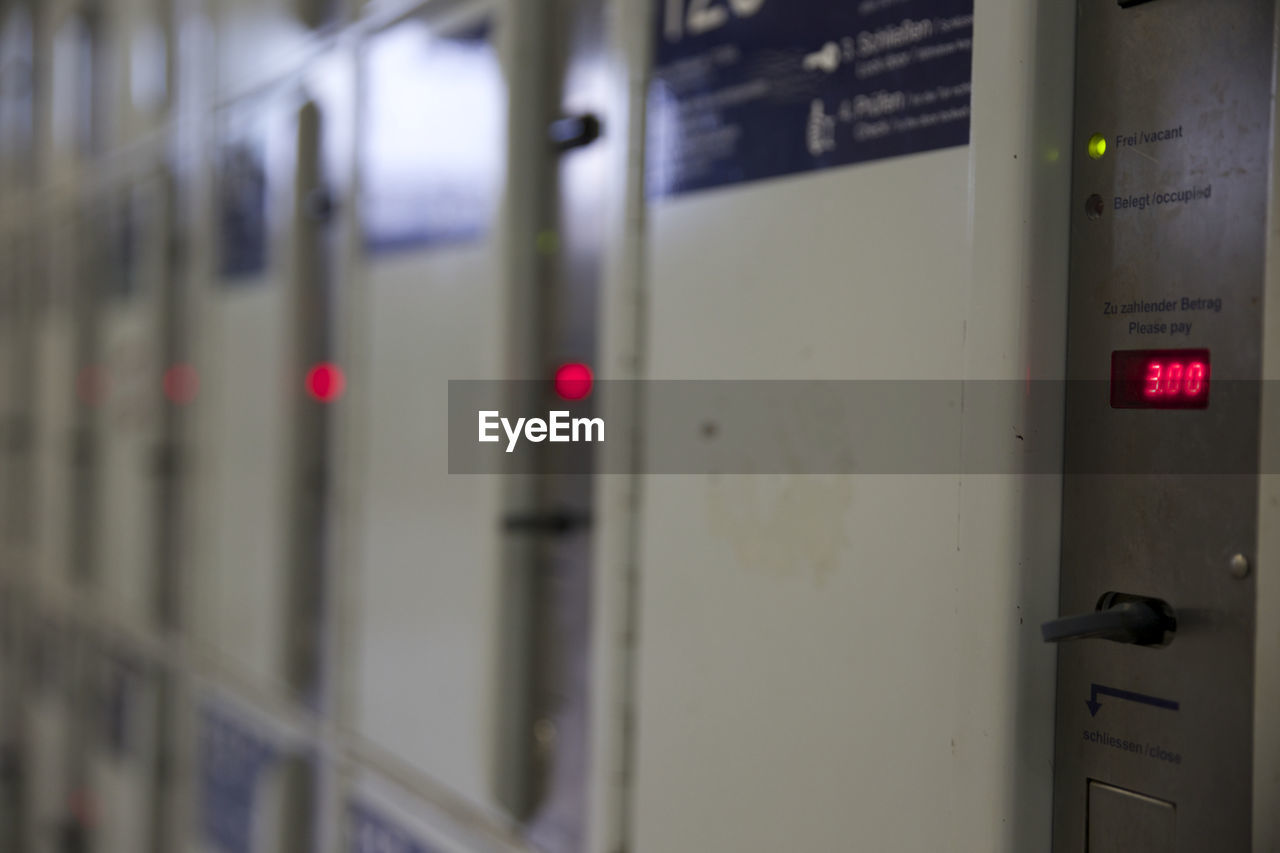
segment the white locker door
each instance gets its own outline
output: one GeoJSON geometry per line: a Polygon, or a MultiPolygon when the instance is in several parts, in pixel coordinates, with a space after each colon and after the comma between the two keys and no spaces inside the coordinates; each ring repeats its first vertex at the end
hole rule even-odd
{"type": "Polygon", "coordinates": [[[351,410],[360,416],[353,426],[362,464],[353,592],[355,636],[350,675],[355,729],[385,752],[478,804],[494,804],[499,697],[501,483],[497,477],[449,476],[448,459],[448,380],[503,377],[504,266],[499,212],[505,180],[506,84],[495,44],[504,19],[497,4],[473,3],[448,18],[416,13],[369,37],[362,69],[363,113],[359,145],[363,315],[361,366],[352,383],[351,410]]]}
{"type": "Polygon", "coordinates": [[[294,71],[302,64],[310,48],[314,29],[339,20],[348,4],[345,0],[224,0],[213,7],[212,14],[216,29],[217,80],[222,95],[234,95],[246,92],[294,71]]]}
{"type": "Polygon", "coordinates": [[[33,178],[35,126],[35,30],[32,17],[33,7],[23,4],[12,4],[4,12],[0,32],[0,60],[6,70],[7,85],[0,99],[0,178],[10,187],[30,186],[33,178]]]}
{"type": "Polygon", "coordinates": [[[154,849],[155,810],[157,790],[155,775],[157,763],[159,708],[158,682],[153,672],[135,662],[116,656],[102,656],[96,663],[93,703],[95,717],[89,724],[95,728],[89,769],[88,786],[94,805],[93,849],[102,853],[151,853],[154,849]]]}
{"type": "Polygon", "coordinates": [[[167,114],[170,80],[170,40],[173,29],[174,0],[125,0],[109,5],[105,30],[109,35],[111,49],[103,64],[111,84],[103,93],[108,136],[113,148],[124,148],[161,128],[167,114]]]}
{"type": "Polygon", "coordinates": [[[164,187],[159,176],[121,188],[110,207],[115,215],[103,234],[105,264],[96,345],[106,388],[98,425],[100,464],[96,485],[94,574],[106,612],[116,619],[138,626],[155,625],[157,612],[158,481],[165,384],[163,332],[166,278],[167,221],[164,187]]]}
{"type": "MultiPolygon", "coordinates": [[[[620,843],[641,853],[818,850],[1043,852],[1048,846],[1052,665],[1034,628],[1055,600],[1058,481],[1006,475],[1029,448],[1060,453],[1060,419],[1044,434],[1028,429],[1022,383],[1062,376],[1069,65],[1054,44],[1072,27],[1070,11],[1052,3],[1017,4],[932,0],[835,4],[792,0],[706,3],[674,0],[624,18],[638,57],[655,57],[648,103],[648,152],[643,272],[645,387],[640,459],[663,474],[641,478],[636,544],[606,558],[616,592],[636,562],[635,624],[605,623],[601,638],[635,637],[637,662],[631,713],[614,730],[635,737],[620,843]],[[909,441],[944,422],[947,412],[964,413],[918,454],[944,463],[920,470],[909,441]],[[988,401],[994,384],[1012,401],[1003,415],[965,398],[961,379],[988,401]],[[667,380],[709,379],[700,398],[667,380]],[[870,409],[874,391],[914,405],[870,409]],[[927,381],[956,380],[929,398],[927,381]],[[796,380],[832,380],[827,390],[796,380]]],[[[609,362],[624,373],[632,361],[624,337],[609,362]]],[[[625,280],[613,310],[625,318],[634,297],[625,280]]],[[[628,492],[612,489],[603,507],[624,505],[628,492]]]]}
{"type": "Polygon", "coordinates": [[[70,672],[66,626],[37,617],[30,621],[25,640],[25,695],[22,714],[24,786],[22,826],[23,842],[19,849],[33,853],[62,853],[62,840],[67,830],[72,787],[70,733],[72,722],[70,672]]]}
{"type": "Polygon", "coordinates": [[[78,399],[91,399],[99,392],[100,376],[90,365],[78,365],[73,297],[79,272],[82,227],[74,200],[54,199],[45,217],[46,231],[34,246],[45,255],[47,275],[37,285],[34,337],[35,408],[32,429],[35,466],[34,571],[39,588],[54,595],[65,590],[70,580],[72,525],[73,424],[78,399]]]}
{"type": "Polygon", "coordinates": [[[37,291],[44,283],[40,272],[45,259],[41,255],[40,221],[38,217],[33,221],[14,223],[10,294],[7,298],[5,342],[7,349],[7,415],[4,440],[4,478],[0,484],[0,557],[5,563],[0,572],[15,575],[29,571],[34,513],[32,485],[34,435],[33,430],[35,394],[35,328],[37,291]]]}
{"type": "Polygon", "coordinates": [[[198,299],[200,396],[197,404],[198,538],[199,556],[191,618],[199,640],[257,683],[283,687],[287,681],[288,538],[290,497],[287,482],[292,441],[290,415],[302,385],[291,344],[291,253],[296,114],[300,101],[296,90],[287,86],[228,107],[221,116],[217,155],[216,266],[212,281],[198,299]]]}

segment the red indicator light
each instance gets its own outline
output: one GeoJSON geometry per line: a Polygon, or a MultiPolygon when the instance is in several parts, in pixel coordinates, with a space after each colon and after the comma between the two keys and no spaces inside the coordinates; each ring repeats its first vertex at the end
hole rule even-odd
{"type": "Polygon", "coordinates": [[[1210,376],[1210,354],[1208,350],[1143,350],[1112,352],[1111,402],[1112,408],[1143,408],[1192,409],[1207,408],[1209,400],[1210,376]]]}
{"type": "Polygon", "coordinates": [[[594,378],[589,366],[579,363],[562,365],[557,371],[555,377],[555,389],[558,396],[565,400],[582,400],[589,396],[592,390],[594,378]]]}
{"type": "Polygon", "coordinates": [[[105,370],[97,365],[89,365],[82,368],[79,372],[76,379],[76,393],[81,402],[91,407],[99,405],[105,398],[107,390],[107,376],[105,370]]]}
{"type": "Polygon", "coordinates": [[[171,365],[165,372],[163,378],[163,390],[166,398],[176,405],[183,405],[191,403],[196,398],[199,388],[199,380],[198,373],[192,365],[184,363],[171,365]]]}
{"type": "Polygon", "coordinates": [[[305,385],[307,393],[315,400],[322,403],[330,403],[339,399],[344,392],[346,381],[342,370],[336,365],[329,363],[321,363],[312,367],[306,376],[305,385]]]}

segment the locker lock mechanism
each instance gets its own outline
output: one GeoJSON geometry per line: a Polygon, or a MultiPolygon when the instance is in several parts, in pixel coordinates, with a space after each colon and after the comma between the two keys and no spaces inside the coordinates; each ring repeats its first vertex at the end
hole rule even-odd
{"type": "Polygon", "coordinates": [[[1124,643],[1148,646],[1163,646],[1171,643],[1176,629],[1176,619],[1172,607],[1160,599],[1131,595],[1115,592],[1109,592],[1100,597],[1094,612],[1060,618],[1043,624],[1041,629],[1044,642],[1057,642],[1082,639],[1103,639],[1124,643]]]}
{"type": "Polygon", "coordinates": [[[548,129],[548,137],[557,150],[563,152],[587,146],[599,139],[603,131],[603,125],[599,117],[590,112],[562,117],[551,122],[548,129]]]}
{"type": "Polygon", "coordinates": [[[527,533],[560,536],[576,533],[591,526],[591,518],[588,514],[565,508],[557,508],[551,510],[509,514],[503,518],[502,525],[505,531],[513,533],[527,533]]]}

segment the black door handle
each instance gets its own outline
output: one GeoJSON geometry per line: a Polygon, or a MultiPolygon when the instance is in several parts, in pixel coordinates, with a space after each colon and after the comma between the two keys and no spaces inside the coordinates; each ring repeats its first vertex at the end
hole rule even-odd
{"type": "Polygon", "coordinates": [[[1101,597],[1094,612],[1064,617],[1042,624],[1042,637],[1047,643],[1081,639],[1104,639],[1125,643],[1149,646],[1167,645],[1176,629],[1176,620],[1172,608],[1162,600],[1110,592],[1101,597]]]}

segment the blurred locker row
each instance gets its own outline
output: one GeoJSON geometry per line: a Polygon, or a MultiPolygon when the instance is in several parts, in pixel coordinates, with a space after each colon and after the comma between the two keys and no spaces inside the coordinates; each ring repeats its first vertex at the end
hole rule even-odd
{"type": "Polygon", "coordinates": [[[585,850],[589,533],[543,534],[542,516],[588,509],[586,479],[449,477],[444,404],[449,379],[540,379],[560,363],[593,358],[604,148],[597,143],[604,23],[599,2],[348,3],[325,0],[126,0],[66,2],[3,4],[3,292],[0,296],[3,665],[0,669],[0,849],[29,853],[227,851],[585,850]]]}
{"type": "MultiPolygon", "coordinates": [[[[24,853],[489,853],[736,853],[784,850],[1047,850],[1050,818],[1054,660],[1033,629],[1056,612],[1059,478],[964,476],[969,455],[1013,472],[1033,453],[1060,459],[1060,416],[1030,412],[1022,383],[1063,377],[1073,3],[1030,0],[0,0],[0,850],[24,853]],[[1002,380],[998,435],[963,433],[947,470],[898,474],[865,457],[815,474],[876,412],[855,411],[795,380],[1002,380]],[[609,441],[508,458],[495,470],[453,469],[450,388],[470,379],[498,389],[500,408],[542,413],[562,404],[553,378],[563,365],[589,365],[601,381],[573,410],[604,416],[609,441]],[[907,104],[887,87],[922,91],[900,135],[887,120],[855,136],[855,119],[907,104]],[[905,37],[932,39],[898,78],[877,53],[905,37]],[[713,397],[747,396],[752,446],[713,397]]],[[[944,387],[928,409],[969,426],[959,385],[944,387]]]]}

